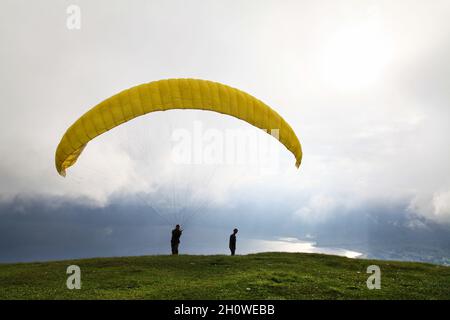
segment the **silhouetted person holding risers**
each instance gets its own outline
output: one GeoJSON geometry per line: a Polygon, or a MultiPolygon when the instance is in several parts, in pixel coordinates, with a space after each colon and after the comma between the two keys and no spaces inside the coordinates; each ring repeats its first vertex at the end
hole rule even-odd
{"type": "Polygon", "coordinates": [[[173,256],[174,255],[178,255],[178,247],[180,242],[180,238],[182,234],[183,230],[180,229],[180,225],[177,224],[175,228],[175,229],[172,230],[171,247],[173,256]]]}
{"type": "Polygon", "coordinates": [[[233,256],[235,255],[236,245],[236,235],[238,231],[239,230],[235,228],[233,231],[233,234],[230,235],[229,242],[229,246],[231,253],[232,257],[233,256]]]}

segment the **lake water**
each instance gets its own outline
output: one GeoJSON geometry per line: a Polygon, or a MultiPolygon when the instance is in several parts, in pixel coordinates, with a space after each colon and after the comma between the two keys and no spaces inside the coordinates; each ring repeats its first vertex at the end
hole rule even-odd
{"type": "Polygon", "coordinates": [[[262,252],[291,252],[314,253],[318,253],[344,256],[350,258],[355,258],[363,256],[363,254],[358,252],[340,248],[317,247],[314,242],[306,241],[302,241],[295,238],[277,238],[279,239],[271,240],[248,239],[245,241],[241,241],[238,252],[241,254],[255,253],[262,252]]]}

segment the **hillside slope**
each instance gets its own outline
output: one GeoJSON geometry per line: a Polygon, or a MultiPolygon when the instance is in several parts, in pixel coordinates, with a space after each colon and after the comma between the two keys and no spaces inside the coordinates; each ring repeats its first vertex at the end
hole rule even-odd
{"type": "Polygon", "coordinates": [[[315,254],[289,253],[263,253],[234,257],[218,255],[208,256],[154,256],[103,258],[36,263],[0,264],[0,299],[450,299],[450,267],[418,263],[351,259],[335,256],[315,254]],[[66,268],[73,263],[81,268],[82,289],[78,290],[68,290],[66,286],[66,268]],[[381,290],[367,290],[366,281],[370,275],[366,273],[367,266],[377,264],[381,269],[381,290]]]}

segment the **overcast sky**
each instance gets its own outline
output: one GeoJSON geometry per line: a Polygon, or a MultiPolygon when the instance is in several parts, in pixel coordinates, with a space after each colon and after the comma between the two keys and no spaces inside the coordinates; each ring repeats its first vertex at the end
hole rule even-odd
{"type": "Polygon", "coordinates": [[[197,206],[226,207],[241,202],[272,206],[277,201],[289,204],[285,215],[303,220],[326,220],[348,209],[390,203],[401,204],[406,212],[445,225],[450,224],[450,89],[450,2],[446,0],[420,1],[407,0],[387,1],[348,0],[344,1],[143,1],[34,1],[2,0],[0,15],[0,131],[0,201],[6,203],[17,197],[42,198],[54,197],[70,201],[85,201],[94,207],[106,207],[114,197],[131,198],[145,194],[149,203],[161,198],[187,206],[197,206]],[[267,175],[234,168],[168,165],[173,130],[183,128],[193,133],[196,125],[203,126],[201,130],[256,130],[237,120],[199,112],[178,111],[149,115],[92,142],[64,180],[54,169],[54,151],[65,130],[84,112],[107,97],[135,85],[160,79],[181,77],[208,79],[240,88],[270,105],[288,121],[299,137],[305,155],[299,171],[295,169],[293,156],[274,140],[258,131],[261,140],[276,145],[278,170],[267,175]],[[67,26],[67,9],[72,3],[81,8],[81,29],[71,30],[67,26]]]}

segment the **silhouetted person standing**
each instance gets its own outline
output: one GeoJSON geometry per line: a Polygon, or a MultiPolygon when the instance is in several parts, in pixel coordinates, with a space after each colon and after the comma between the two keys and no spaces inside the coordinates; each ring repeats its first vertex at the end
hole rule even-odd
{"type": "Polygon", "coordinates": [[[178,255],[178,247],[180,242],[180,238],[183,230],[180,229],[180,225],[177,224],[175,228],[175,229],[172,230],[171,247],[173,256],[174,255],[178,255]]]}
{"type": "Polygon", "coordinates": [[[229,242],[229,246],[231,253],[232,257],[233,256],[235,255],[236,245],[236,235],[238,231],[239,230],[235,228],[233,231],[233,234],[230,235],[229,242]]]}

